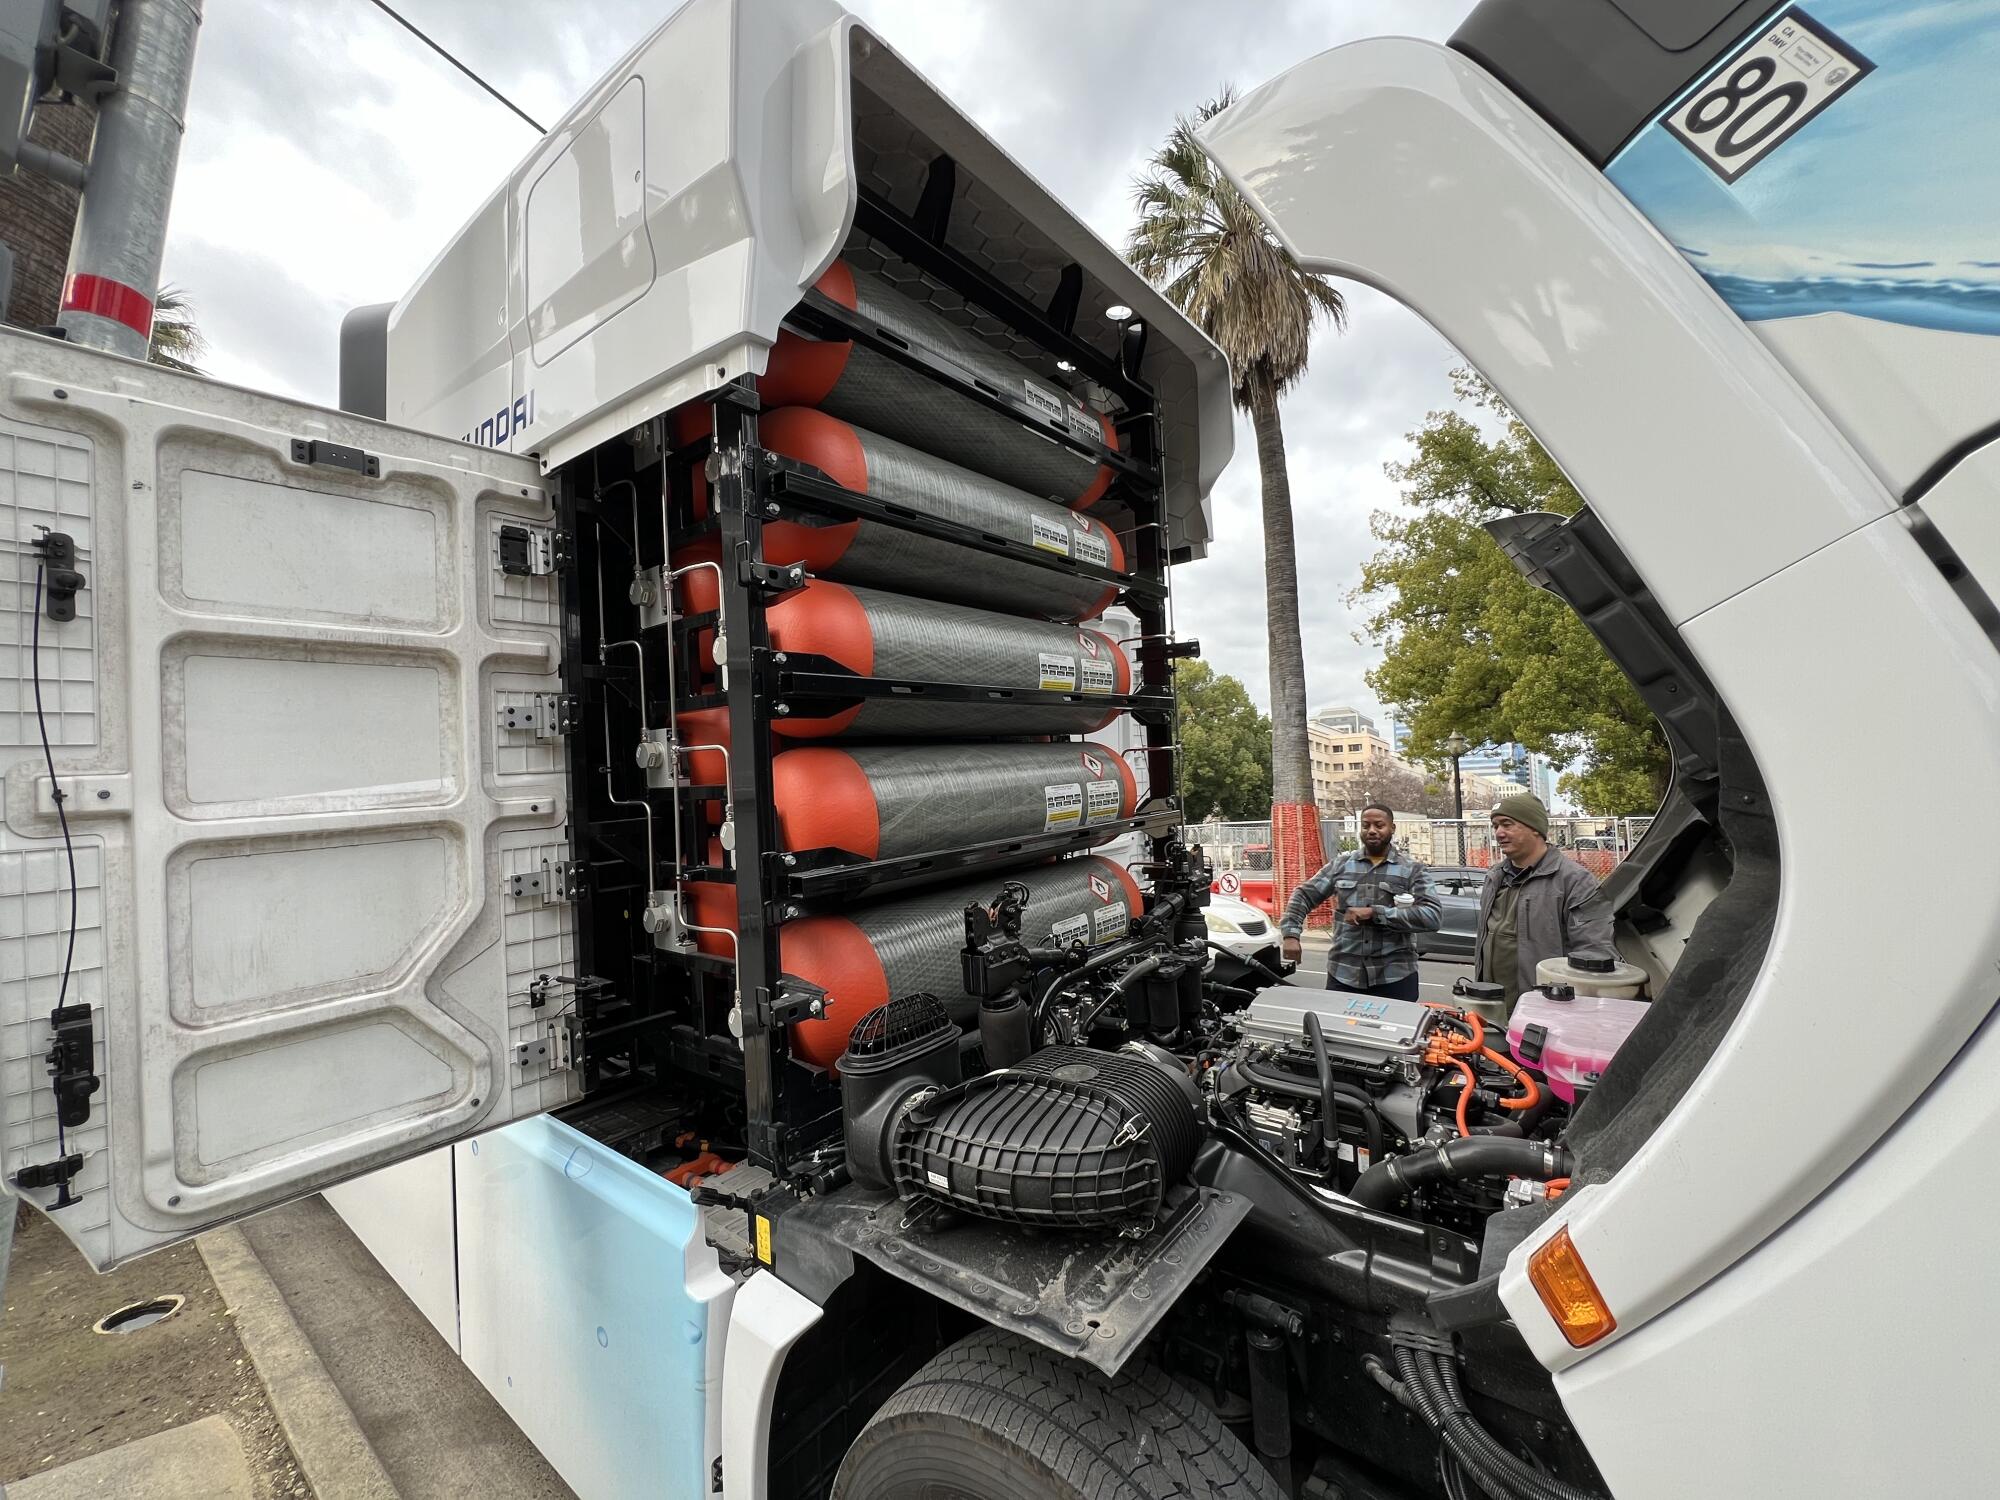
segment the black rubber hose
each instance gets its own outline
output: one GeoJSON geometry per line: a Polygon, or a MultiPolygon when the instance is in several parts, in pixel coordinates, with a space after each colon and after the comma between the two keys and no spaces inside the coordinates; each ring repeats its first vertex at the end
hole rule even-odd
{"type": "Polygon", "coordinates": [[[1403,1157],[1378,1163],[1360,1175],[1349,1195],[1356,1203],[1375,1208],[1387,1207],[1421,1184],[1450,1179],[1475,1179],[1502,1176],[1520,1176],[1542,1180],[1571,1175],[1572,1155],[1563,1147],[1509,1137],[1479,1136],[1455,1139],[1434,1147],[1423,1147],[1403,1157]]]}
{"type": "Polygon", "coordinates": [[[1526,1463],[1503,1447],[1483,1426],[1471,1412],[1461,1389],[1455,1362],[1440,1354],[1431,1356],[1446,1395],[1455,1408],[1459,1420],[1475,1443],[1489,1452],[1497,1465],[1502,1466],[1514,1482],[1535,1500],[1607,1500],[1602,1496],[1574,1485],[1526,1463]]]}
{"type": "Polygon", "coordinates": [[[1328,1109],[1327,1098],[1346,1103],[1360,1118],[1372,1159],[1380,1160],[1384,1153],[1386,1137],[1385,1127],[1372,1099],[1359,1089],[1336,1081],[1331,1081],[1330,1094],[1301,1079],[1247,1061],[1236,1064],[1253,1083],[1269,1091],[1321,1101],[1323,1110],[1328,1109]]]}
{"type": "Polygon", "coordinates": [[[1472,1448],[1466,1435],[1452,1422],[1445,1406],[1447,1398],[1428,1361],[1412,1348],[1398,1345],[1393,1352],[1397,1368],[1420,1416],[1440,1437],[1446,1449],[1460,1464],[1480,1489],[1498,1500],[1533,1500],[1516,1487],[1490,1472],[1477,1450],[1472,1448]]]}
{"type": "Polygon", "coordinates": [[[1256,970],[1267,978],[1275,985],[1281,985],[1286,982],[1284,976],[1274,971],[1254,957],[1236,954],[1213,940],[1208,940],[1207,946],[1256,970]]]}

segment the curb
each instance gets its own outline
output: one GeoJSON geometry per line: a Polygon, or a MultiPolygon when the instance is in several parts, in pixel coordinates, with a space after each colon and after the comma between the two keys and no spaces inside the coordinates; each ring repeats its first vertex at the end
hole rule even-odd
{"type": "Polygon", "coordinates": [[[298,1464],[314,1494],[325,1500],[399,1500],[399,1494],[339,1390],[300,1329],[283,1296],[238,1228],[227,1226],[200,1236],[196,1242],[210,1275],[227,1306],[298,1464]]]}

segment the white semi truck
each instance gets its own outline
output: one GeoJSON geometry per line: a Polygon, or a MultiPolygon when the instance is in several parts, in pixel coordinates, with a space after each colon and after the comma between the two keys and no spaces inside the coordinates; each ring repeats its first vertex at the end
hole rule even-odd
{"type": "Polygon", "coordinates": [[[1448,45],[1382,39],[1326,53],[1248,95],[1206,129],[1211,155],[1303,263],[1378,285],[1439,329],[1529,423],[1588,501],[1583,514],[1496,522],[1497,543],[1580,613],[1661,719],[1677,776],[1652,830],[1606,883],[1645,1002],[1545,993],[1505,1040],[1467,1013],[1297,987],[1205,944],[1206,863],[1178,836],[1169,570],[1208,543],[1207,492],[1230,454],[1229,374],[1213,347],[865,27],[822,0],[691,0],[565,116],[400,302],[349,318],[339,412],[261,396],[22,334],[0,335],[0,498],[17,563],[0,864],[6,1178],[102,1267],[320,1188],[582,1497],[1614,1496],[1984,1494],[1981,1423],[2000,1378],[1984,1136],[2000,1113],[2000,810],[2000,312],[1988,56],[2000,5],[1485,0],[1448,45]],[[1953,854],[1911,845],[1895,813],[1901,789],[1954,807],[1953,854]],[[1622,1046],[1577,1022],[1638,1004],[1622,1046]]]}

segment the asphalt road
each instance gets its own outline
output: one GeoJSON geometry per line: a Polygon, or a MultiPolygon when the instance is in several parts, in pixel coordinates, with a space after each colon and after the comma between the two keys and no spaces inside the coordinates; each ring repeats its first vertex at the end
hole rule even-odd
{"type": "MultiPolygon", "coordinates": [[[[1421,960],[1419,966],[1419,980],[1420,1000],[1449,1002],[1452,982],[1457,978],[1470,976],[1471,964],[1438,960],[1421,960]]],[[[1310,945],[1305,948],[1299,972],[1321,976],[1320,982],[1324,983],[1329,949],[1310,945]]]]}

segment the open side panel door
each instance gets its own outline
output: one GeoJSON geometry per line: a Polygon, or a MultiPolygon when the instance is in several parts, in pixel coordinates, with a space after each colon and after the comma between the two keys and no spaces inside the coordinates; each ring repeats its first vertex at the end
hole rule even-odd
{"type": "Polygon", "coordinates": [[[0,1083],[5,1083],[0,1168],[101,1268],[323,1185],[573,1099],[575,1075],[533,981],[571,973],[558,592],[553,515],[534,463],[36,338],[0,337],[0,603],[0,798],[0,1083]],[[35,609],[38,527],[72,537],[82,585],[66,623],[35,609]],[[77,895],[73,960],[69,863],[40,739],[44,725],[70,825],[77,895]]]}

